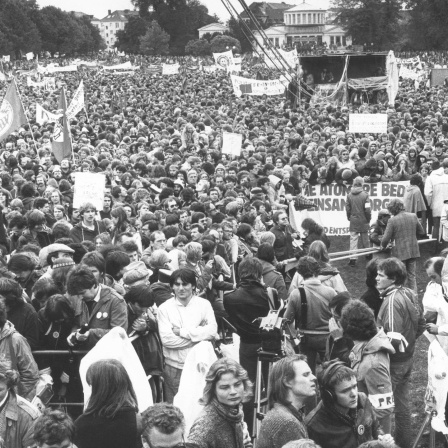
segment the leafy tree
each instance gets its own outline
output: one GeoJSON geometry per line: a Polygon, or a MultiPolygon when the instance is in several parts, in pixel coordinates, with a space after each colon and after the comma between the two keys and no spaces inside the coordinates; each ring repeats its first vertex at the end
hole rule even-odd
{"type": "Polygon", "coordinates": [[[241,19],[237,20],[233,17],[231,17],[228,22],[227,25],[229,29],[229,34],[236,39],[241,43],[241,48],[243,53],[247,52],[252,51],[252,44],[248,37],[249,33],[245,25],[241,19]]]}
{"type": "Polygon", "coordinates": [[[39,32],[31,17],[32,13],[37,11],[37,6],[35,1],[19,0],[0,0],[0,33],[6,36],[6,40],[0,39],[0,47],[7,55],[12,53],[18,58],[20,58],[20,52],[39,52],[41,48],[41,40],[39,32]]]}
{"type": "Polygon", "coordinates": [[[140,38],[140,51],[147,55],[165,55],[169,53],[169,45],[170,37],[160,26],[156,21],[152,21],[149,26],[148,30],[144,36],[140,38]]]}
{"type": "Polygon", "coordinates": [[[334,0],[334,6],[339,10],[338,21],[347,31],[352,37],[354,44],[369,44],[373,43],[375,49],[387,50],[393,47],[398,35],[399,28],[398,26],[401,4],[400,0],[334,0]]]}
{"type": "Polygon", "coordinates": [[[200,39],[192,40],[188,42],[185,48],[185,53],[190,55],[197,56],[204,56],[211,55],[211,46],[207,39],[202,38],[200,39]]]}
{"type": "Polygon", "coordinates": [[[232,37],[224,35],[218,35],[210,42],[212,53],[218,53],[227,51],[227,47],[230,48],[236,47],[236,52],[241,54],[241,46],[240,42],[236,39],[232,37]]]}
{"type": "Polygon", "coordinates": [[[148,30],[149,25],[148,21],[140,17],[131,16],[128,21],[125,25],[124,30],[119,30],[116,34],[117,42],[116,40],[116,45],[119,50],[128,53],[138,53],[140,50],[140,38],[144,36],[148,30]]]}
{"type": "Polygon", "coordinates": [[[409,46],[414,49],[419,50],[446,50],[448,43],[448,35],[446,31],[446,25],[448,21],[448,2],[445,0],[408,0],[407,5],[410,9],[410,22],[407,28],[407,34],[409,46]]]}

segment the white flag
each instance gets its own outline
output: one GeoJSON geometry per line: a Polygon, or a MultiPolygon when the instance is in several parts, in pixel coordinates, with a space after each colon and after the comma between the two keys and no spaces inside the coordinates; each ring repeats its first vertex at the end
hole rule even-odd
{"type": "Polygon", "coordinates": [[[26,54],[26,59],[28,60],[32,60],[34,57],[34,53],[32,52],[30,52],[26,54]]]}
{"type": "Polygon", "coordinates": [[[81,80],[80,84],[68,108],[67,107],[66,116],[68,121],[69,121],[75,117],[77,113],[78,113],[85,107],[84,98],[84,90],[83,81],[81,80]]]}
{"type": "Polygon", "coordinates": [[[59,121],[57,120],[63,115],[61,114],[54,114],[45,110],[42,106],[37,103],[36,104],[36,122],[41,125],[45,124],[46,123],[51,123],[59,121]]]}

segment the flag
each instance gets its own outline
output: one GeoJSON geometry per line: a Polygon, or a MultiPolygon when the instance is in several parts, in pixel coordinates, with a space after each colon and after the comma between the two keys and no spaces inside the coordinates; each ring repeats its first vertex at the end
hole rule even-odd
{"type": "Polygon", "coordinates": [[[36,122],[41,125],[45,124],[46,122],[49,123],[54,123],[58,121],[61,117],[63,115],[54,114],[45,110],[42,106],[37,103],[36,104],[36,122]]]}
{"type": "Polygon", "coordinates": [[[22,103],[20,99],[15,80],[13,80],[9,86],[0,107],[0,142],[16,130],[23,124],[27,123],[27,120],[22,103]]]}
{"type": "Polygon", "coordinates": [[[70,157],[72,152],[72,147],[70,135],[70,131],[68,125],[68,121],[65,114],[67,109],[65,91],[63,86],[59,99],[59,104],[58,109],[62,110],[63,114],[58,120],[55,124],[53,134],[52,149],[56,159],[57,159],[59,163],[62,159],[70,157]]]}
{"type": "Polygon", "coordinates": [[[185,75],[182,81],[182,83],[181,90],[185,92],[187,87],[188,81],[188,79],[186,75],[185,75]]]}
{"type": "Polygon", "coordinates": [[[84,98],[84,91],[83,80],[81,80],[80,84],[72,99],[72,100],[66,112],[67,120],[69,121],[75,117],[77,113],[79,113],[85,107],[84,98]]]}
{"type": "Polygon", "coordinates": [[[34,53],[32,52],[28,52],[30,53],[26,53],[26,59],[28,60],[32,60],[34,57],[34,53]]]}

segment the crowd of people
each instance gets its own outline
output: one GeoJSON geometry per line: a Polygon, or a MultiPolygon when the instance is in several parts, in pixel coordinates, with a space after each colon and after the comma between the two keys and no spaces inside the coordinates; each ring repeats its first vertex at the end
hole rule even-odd
{"type": "MultiPolygon", "coordinates": [[[[181,75],[164,76],[142,69],[129,76],[85,68],[81,71],[57,73],[57,85],[66,87],[68,103],[82,79],[85,87],[86,108],[69,123],[74,152],[59,162],[52,152],[53,123],[36,123],[36,103],[56,114],[60,92],[27,86],[23,76],[16,79],[29,122],[0,142],[0,446],[7,448],[39,447],[43,448],[160,447],[301,447],[411,447],[410,388],[415,342],[425,329],[438,336],[446,351],[448,315],[442,278],[446,258],[434,257],[424,265],[431,280],[422,302],[418,297],[415,277],[416,261],[420,256],[417,239],[432,233],[438,256],[448,241],[448,121],[447,90],[443,87],[414,89],[414,84],[403,81],[394,105],[311,106],[276,97],[236,97],[226,71],[187,70],[181,75]],[[289,207],[303,205],[309,186],[334,183],[346,186],[351,251],[371,246],[381,249],[366,266],[367,290],[361,298],[352,298],[339,271],[330,262],[328,252],[331,242],[321,225],[308,217],[297,231],[290,226],[289,207]],[[83,401],[78,359],[72,350],[90,351],[115,326],[128,333],[151,387],[154,405],[140,414],[137,395],[125,367],[109,358],[90,365],[86,379],[93,392],[84,408],[63,405],[83,401]],[[205,340],[218,350],[231,329],[239,335],[239,362],[225,355],[207,368],[201,411],[187,432],[183,412],[174,405],[188,356],[205,340]],[[255,424],[253,386],[257,379],[258,349],[277,344],[277,334],[261,334],[257,319],[284,305],[293,340],[301,340],[262,377],[268,390],[268,411],[261,424],[255,424]],[[410,180],[404,199],[393,199],[373,223],[365,183],[410,180]],[[105,178],[104,206],[100,209],[90,202],[73,207],[75,172],[103,173],[105,178]],[[388,134],[357,135],[347,131],[350,112],[388,113],[388,134]],[[221,152],[223,131],[244,135],[240,157],[221,152]],[[53,398],[43,413],[31,403],[36,397],[48,404],[41,385],[45,375],[52,377],[53,398]],[[51,355],[54,350],[63,350],[68,356],[51,355]]],[[[243,57],[243,72],[254,79],[260,70],[270,78],[276,75],[243,57]]],[[[140,58],[143,65],[157,58],[140,58]]]]}

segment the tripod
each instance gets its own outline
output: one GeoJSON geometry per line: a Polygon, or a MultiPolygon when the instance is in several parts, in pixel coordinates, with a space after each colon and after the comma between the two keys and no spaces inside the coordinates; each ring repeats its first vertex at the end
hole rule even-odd
{"type": "Polygon", "coordinates": [[[264,417],[267,410],[267,398],[269,393],[268,386],[268,379],[270,375],[273,363],[282,358],[275,352],[264,351],[261,347],[257,353],[257,368],[255,386],[255,395],[254,408],[255,410],[253,418],[253,437],[257,439],[259,432],[260,424],[264,417]],[[265,366],[268,362],[268,372],[265,379],[263,377],[263,366],[265,366]]]}
{"type": "MultiPolygon", "coordinates": [[[[413,448],[417,448],[418,445],[426,427],[429,423],[430,432],[429,439],[429,448],[435,448],[436,436],[436,432],[432,427],[431,422],[433,417],[434,417],[438,414],[434,411],[427,413],[425,420],[420,428],[415,441],[412,447],[413,448]]],[[[448,443],[448,435],[445,434],[444,436],[448,443]]]]}

